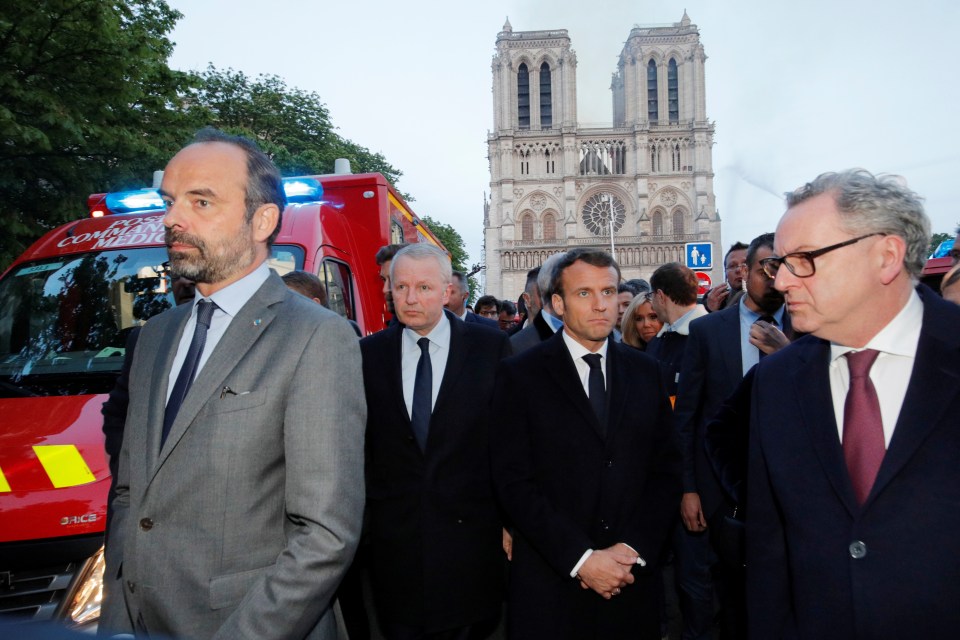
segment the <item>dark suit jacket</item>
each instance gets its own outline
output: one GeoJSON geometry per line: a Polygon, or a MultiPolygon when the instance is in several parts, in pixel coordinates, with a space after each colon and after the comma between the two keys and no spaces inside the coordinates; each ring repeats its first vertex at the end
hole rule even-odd
{"type": "Polygon", "coordinates": [[[956,638],[960,626],[960,489],[960,310],[922,285],[918,288],[924,305],[923,322],[914,367],[895,430],[870,495],[862,507],[857,504],[846,469],[833,409],[828,375],[829,343],[809,335],[759,364],[753,391],[748,481],[750,501],[747,523],[748,614],[752,637],[832,639],[956,638]]]}
{"type": "Polygon", "coordinates": [[[604,428],[594,414],[561,333],[547,341],[501,364],[492,411],[496,418],[491,446],[495,481],[503,508],[515,528],[508,603],[508,637],[566,639],[660,637],[656,591],[660,579],[657,562],[668,531],[675,520],[680,493],[679,456],[670,422],[671,409],[661,382],[657,364],[647,355],[628,346],[608,341],[607,385],[609,421],[604,428]],[[587,549],[603,549],[620,542],[630,545],[648,562],[646,568],[634,567],[636,582],[608,602],[592,591],[582,589],[570,573],[587,549]]]}
{"type": "Polygon", "coordinates": [[[514,354],[518,354],[538,344],[543,341],[551,338],[555,333],[544,318],[541,313],[537,313],[533,321],[532,325],[526,327],[510,337],[512,350],[514,354]]]}
{"type": "Polygon", "coordinates": [[[500,330],[499,323],[491,319],[477,314],[468,310],[464,322],[478,324],[495,329],[500,330]]]}
{"type": "MultiPolygon", "coordinates": [[[[705,450],[704,443],[706,425],[715,415],[723,402],[733,393],[743,376],[742,363],[739,305],[735,305],[702,317],[691,322],[681,367],[674,421],[679,437],[683,461],[683,474],[684,492],[695,492],[699,494],[704,515],[709,519],[723,505],[724,497],[705,450]]],[[[790,327],[788,315],[784,312],[784,332],[789,334],[790,327]]]]}
{"type": "Polygon", "coordinates": [[[421,627],[430,632],[464,626],[499,614],[504,566],[500,519],[495,502],[489,464],[489,429],[494,416],[489,409],[495,373],[500,360],[509,355],[509,343],[505,333],[474,323],[466,323],[447,313],[451,330],[450,349],[441,386],[432,415],[426,451],[422,452],[414,439],[402,392],[401,355],[402,325],[394,326],[361,340],[365,388],[369,411],[367,430],[367,491],[372,584],[379,616],[392,622],[421,627]]]}

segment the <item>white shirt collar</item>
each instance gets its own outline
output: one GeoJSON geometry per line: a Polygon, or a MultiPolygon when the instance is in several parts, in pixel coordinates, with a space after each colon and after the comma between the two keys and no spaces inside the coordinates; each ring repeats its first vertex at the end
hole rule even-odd
{"type": "MultiPolygon", "coordinates": [[[[265,259],[255,270],[233,283],[217,291],[208,298],[217,304],[217,308],[231,317],[235,317],[243,307],[270,276],[270,269],[265,259]]],[[[197,290],[194,305],[202,298],[197,290]]]]}
{"type": "Polygon", "coordinates": [[[403,332],[404,339],[413,349],[419,349],[418,342],[421,337],[426,337],[433,343],[444,348],[449,348],[451,332],[449,317],[444,313],[437,324],[426,336],[422,336],[410,328],[404,327],[403,332]]]}
{"type": "Polygon", "coordinates": [[[577,341],[564,330],[561,333],[568,350],[575,361],[581,360],[583,356],[594,353],[600,354],[602,358],[606,358],[608,346],[608,340],[604,340],[601,347],[596,351],[591,351],[577,341]]]}
{"type": "Polygon", "coordinates": [[[675,332],[681,335],[689,335],[689,323],[698,318],[708,314],[702,305],[697,304],[673,323],[666,323],[657,335],[659,337],[670,331],[675,332]]]}
{"type": "MultiPolygon", "coordinates": [[[[923,304],[914,288],[911,293],[907,303],[895,317],[862,348],[865,349],[874,349],[883,353],[911,358],[915,357],[921,330],[923,315],[923,304]]],[[[831,342],[831,361],[835,361],[849,351],[858,351],[858,349],[831,342]]]]}

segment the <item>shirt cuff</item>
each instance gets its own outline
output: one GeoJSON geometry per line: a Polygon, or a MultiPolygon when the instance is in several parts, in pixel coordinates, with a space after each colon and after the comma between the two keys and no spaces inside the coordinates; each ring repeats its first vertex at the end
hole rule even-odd
{"type": "Polygon", "coordinates": [[[635,563],[637,565],[644,567],[646,566],[646,562],[632,546],[626,543],[620,543],[628,548],[637,555],[635,563]]]}
{"type": "Polygon", "coordinates": [[[593,552],[593,549],[588,549],[581,557],[580,559],[574,567],[570,574],[571,578],[577,577],[579,570],[593,552]]]}

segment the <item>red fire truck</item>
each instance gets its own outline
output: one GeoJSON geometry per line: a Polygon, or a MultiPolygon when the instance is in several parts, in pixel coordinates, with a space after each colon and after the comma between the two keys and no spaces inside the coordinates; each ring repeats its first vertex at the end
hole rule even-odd
{"type": "MultiPolygon", "coordinates": [[[[0,623],[11,616],[24,620],[59,620],[78,627],[94,624],[99,616],[103,537],[110,477],[103,445],[101,407],[123,363],[125,339],[131,329],[174,304],[167,275],[162,202],[154,189],[90,196],[90,217],[58,227],[34,243],[0,278],[0,581],[0,623]]],[[[284,179],[288,202],[269,264],[281,274],[294,269],[316,273],[327,287],[329,308],[358,323],[364,335],[383,329],[388,319],[374,253],[383,245],[404,242],[429,242],[444,248],[381,174],[344,174],[284,179]]]]}

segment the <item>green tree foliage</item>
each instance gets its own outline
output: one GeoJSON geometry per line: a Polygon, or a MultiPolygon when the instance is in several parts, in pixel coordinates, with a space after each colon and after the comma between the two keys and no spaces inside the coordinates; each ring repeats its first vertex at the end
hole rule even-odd
{"type": "MultiPolygon", "coordinates": [[[[469,273],[469,257],[464,246],[463,237],[451,225],[437,221],[427,216],[421,216],[421,220],[425,223],[451,254],[451,261],[453,269],[464,273],[469,273]]],[[[467,301],[474,300],[479,286],[474,277],[469,277],[470,296],[467,301]]]]}
{"type": "Polygon", "coordinates": [[[384,157],[338,135],[330,120],[328,110],[316,93],[289,87],[279,76],[261,75],[253,79],[234,69],[219,70],[211,64],[202,75],[202,86],[197,96],[199,106],[207,112],[210,124],[231,133],[244,135],[257,141],[285,175],[332,173],[336,158],[348,158],[355,173],[380,172],[395,185],[403,173],[388,163],[384,157]]]}
{"type": "Polygon", "coordinates": [[[93,192],[149,184],[150,174],[163,163],[199,123],[190,119],[199,112],[175,108],[197,80],[190,75],[169,69],[166,62],[173,46],[166,36],[181,15],[161,0],[43,0],[5,0],[0,11],[0,228],[0,265],[5,266],[42,233],[85,212],[86,197],[93,192]]]}
{"type": "Polygon", "coordinates": [[[255,139],[287,175],[333,172],[335,158],[348,157],[355,172],[381,172],[395,185],[402,174],[380,155],[337,134],[325,107],[315,93],[288,87],[279,77],[266,75],[253,79],[233,70],[220,71],[212,66],[199,75],[169,69],[167,62],[173,47],[168,35],[182,15],[163,0],[5,0],[0,11],[0,229],[0,269],[4,268],[34,240],[55,226],[85,215],[88,194],[150,185],[153,170],[159,169],[201,127],[210,125],[255,139]]]}

